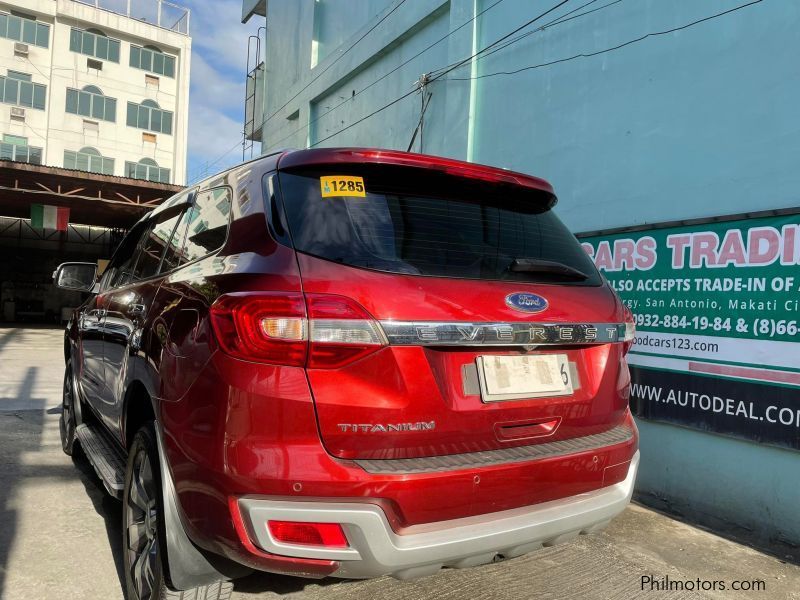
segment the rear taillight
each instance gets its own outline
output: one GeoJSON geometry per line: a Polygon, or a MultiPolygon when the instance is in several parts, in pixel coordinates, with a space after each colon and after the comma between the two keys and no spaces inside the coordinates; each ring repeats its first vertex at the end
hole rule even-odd
{"type": "Polygon", "coordinates": [[[636,330],[634,316],[631,310],[626,306],[624,306],[625,320],[625,333],[623,342],[623,354],[627,354],[634,342],[636,330]]]}
{"type": "Polygon", "coordinates": [[[307,324],[305,306],[302,294],[264,293],[235,293],[222,296],[211,306],[211,321],[221,348],[227,353],[240,359],[283,365],[304,366],[307,356],[307,324]]]}
{"type": "Polygon", "coordinates": [[[387,343],[382,330],[365,309],[351,299],[341,296],[318,294],[306,294],[310,324],[310,346],[308,362],[308,368],[337,368],[364,357],[378,350],[387,343]]]}
{"type": "Polygon", "coordinates": [[[241,359],[273,364],[314,368],[338,368],[374,352],[387,343],[381,328],[362,306],[347,297],[323,294],[309,294],[304,298],[301,293],[232,293],[221,297],[211,307],[211,321],[222,351],[241,359]]]}
{"type": "Polygon", "coordinates": [[[328,547],[333,548],[345,548],[349,546],[341,525],[337,523],[322,523],[279,521],[268,521],[269,532],[274,540],[281,543],[328,547]]]}

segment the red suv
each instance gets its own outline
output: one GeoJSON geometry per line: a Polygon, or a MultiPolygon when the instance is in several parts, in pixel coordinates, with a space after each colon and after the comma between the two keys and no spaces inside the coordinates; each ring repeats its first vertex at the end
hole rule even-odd
{"type": "Polygon", "coordinates": [[[634,330],[630,314],[553,211],[556,198],[548,182],[519,173],[424,155],[370,149],[319,149],[272,154],[231,169],[171,198],[132,227],[97,284],[93,265],[66,262],[55,274],[57,285],[92,292],[70,321],[65,340],[66,369],[61,427],[64,450],[70,455],[80,444],[110,493],[123,500],[125,568],[129,598],[167,598],[171,591],[206,586],[204,598],[228,597],[232,579],[253,569],[311,577],[366,578],[389,574],[402,579],[513,557],[599,529],[629,504],[638,463],[638,433],[628,408],[629,374],[625,358],[634,330]]]}

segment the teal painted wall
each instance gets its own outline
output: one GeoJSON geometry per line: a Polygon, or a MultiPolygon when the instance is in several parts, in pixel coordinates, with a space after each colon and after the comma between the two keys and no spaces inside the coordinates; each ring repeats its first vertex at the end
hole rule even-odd
{"type": "MultiPolygon", "coordinates": [[[[427,88],[433,95],[425,115],[423,151],[534,173],[551,181],[560,197],[558,211],[574,232],[789,207],[800,205],[800,121],[797,108],[800,104],[800,3],[770,0],[675,33],[649,38],[615,51],[529,70],[510,76],[472,78],[595,52],[650,33],[670,29],[742,4],[746,0],[601,0],[584,10],[601,9],[543,30],[481,60],[470,62],[427,88]]],[[[495,0],[414,0],[381,4],[375,0],[325,0],[325,11],[352,10],[354,15],[376,14],[351,33],[338,19],[314,25],[315,0],[269,0],[267,7],[266,90],[263,150],[318,144],[325,146],[356,145],[406,149],[420,114],[420,95],[415,93],[364,121],[358,122],[410,90],[419,76],[458,61],[556,4],[551,0],[506,0],[490,9],[495,0]],[[347,38],[338,49],[327,48],[319,65],[310,70],[313,36],[322,29],[329,39],[347,38]],[[347,49],[391,10],[391,14],[352,49],[347,49]],[[465,27],[459,27],[485,8],[487,13],[465,27]],[[407,60],[408,64],[368,87],[407,60]]],[[[800,454],[669,425],[641,422],[642,450],[639,491],[709,524],[739,524],[760,540],[786,540],[800,544],[800,454]]],[[[537,23],[545,23],[585,3],[575,0],[537,23]]]]}
{"type": "Polygon", "coordinates": [[[744,535],[762,544],[785,543],[796,546],[800,538],[800,476],[800,453],[789,451],[666,424],[647,422],[640,419],[639,423],[641,462],[636,491],[645,495],[643,500],[669,509],[715,528],[720,528],[744,535]]]}

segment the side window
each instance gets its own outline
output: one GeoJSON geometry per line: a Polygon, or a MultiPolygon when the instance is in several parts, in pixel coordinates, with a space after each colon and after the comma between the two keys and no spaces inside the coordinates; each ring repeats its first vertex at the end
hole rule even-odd
{"type": "Polygon", "coordinates": [[[217,188],[198,193],[194,205],[187,210],[185,241],[182,253],[181,262],[189,262],[214,252],[222,247],[227,237],[231,204],[231,191],[227,188],[217,188]]]}
{"type": "Polygon", "coordinates": [[[188,262],[182,257],[183,250],[183,246],[186,230],[187,220],[192,212],[191,207],[180,215],[180,220],[176,227],[168,245],[163,260],[161,271],[164,272],[177,268],[183,262],[188,262]]]}
{"type": "Polygon", "coordinates": [[[114,288],[125,285],[133,281],[133,272],[138,254],[138,250],[141,239],[149,230],[149,225],[139,224],[126,237],[120,245],[109,268],[114,270],[110,287],[114,288]]]}
{"type": "Polygon", "coordinates": [[[165,250],[169,244],[182,213],[171,210],[161,217],[150,230],[143,243],[139,258],[135,268],[135,279],[144,279],[157,274],[165,250]]]}

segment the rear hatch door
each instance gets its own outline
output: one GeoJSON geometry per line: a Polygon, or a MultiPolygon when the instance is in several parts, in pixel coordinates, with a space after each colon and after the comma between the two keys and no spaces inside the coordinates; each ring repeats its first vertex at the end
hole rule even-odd
{"type": "Polygon", "coordinates": [[[330,453],[341,458],[405,458],[481,451],[587,435],[611,428],[622,420],[627,401],[621,393],[627,378],[619,342],[624,331],[622,307],[579,244],[551,210],[554,198],[548,189],[415,167],[368,164],[340,164],[287,169],[279,174],[282,198],[307,298],[333,296],[344,297],[363,308],[363,317],[381,325],[382,345],[339,368],[307,368],[322,440],[330,453]]]}

